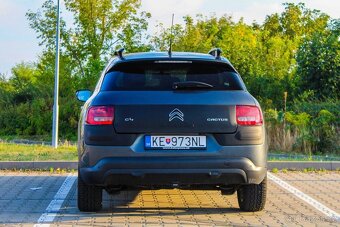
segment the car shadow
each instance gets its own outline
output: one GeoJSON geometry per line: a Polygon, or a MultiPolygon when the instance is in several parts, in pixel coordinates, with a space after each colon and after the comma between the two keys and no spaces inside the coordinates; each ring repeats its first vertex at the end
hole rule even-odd
{"type": "MultiPolygon", "coordinates": [[[[198,220],[199,224],[206,225],[212,225],[212,220],[207,220],[207,216],[216,215],[220,217],[224,215],[234,214],[239,215],[240,211],[238,207],[233,207],[229,201],[228,197],[225,199],[226,203],[226,207],[216,207],[210,202],[208,197],[203,201],[192,201],[188,204],[177,201],[168,202],[169,198],[164,199],[164,197],[179,197],[182,192],[184,197],[190,193],[190,191],[174,190],[124,190],[117,194],[111,195],[104,192],[103,199],[103,209],[98,212],[80,212],[77,207],[76,202],[76,190],[74,189],[71,196],[66,202],[56,218],[54,223],[59,224],[74,224],[75,220],[81,223],[90,223],[94,220],[101,220],[106,219],[118,225],[122,225],[127,222],[134,224],[132,220],[144,220],[145,225],[152,223],[158,225],[162,225],[162,223],[155,223],[155,221],[162,219],[167,225],[167,221],[176,219],[180,222],[184,222],[191,225],[198,225],[194,222],[192,217],[198,220]],[[155,202],[154,194],[158,197],[163,197],[162,201],[155,202]]],[[[225,226],[225,220],[213,220],[213,224],[225,226]]],[[[237,226],[243,225],[241,221],[240,223],[229,223],[230,225],[237,226]]],[[[201,200],[205,192],[199,191],[201,200]]]]}
{"type": "MultiPolygon", "coordinates": [[[[240,212],[238,208],[233,206],[226,197],[226,207],[217,207],[209,201],[209,198],[203,198],[205,192],[202,191],[197,193],[202,201],[192,201],[189,203],[183,203],[179,197],[187,196],[193,192],[178,190],[160,190],[156,191],[148,190],[126,190],[117,194],[111,195],[105,192],[103,194],[103,209],[98,212],[80,212],[77,207],[77,182],[75,182],[69,192],[58,211],[51,211],[48,215],[56,215],[52,224],[69,225],[92,225],[93,221],[98,219],[105,220],[102,224],[109,223],[110,220],[118,225],[123,225],[126,220],[138,220],[143,219],[145,224],[153,223],[161,217],[167,221],[176,218],[181,220],[190,224],[193,216],[199,217],[199,222],[203,224],[210,225],[211,221],[205,220],[206,215],[223,214],[236,214],[240,212]],[[171,201],[176,197],[178,201],[171,201]],[[156,200],[162,198],[160,202],[156,200]]],[[[47,175],[45,176],[32,176],[28,175],[22,176],[0,176],[0,225],[31,224],[35,224],[42,214],[46,213],[46,209],[67,176],[47,175]]],[[[213,220],[219,225],[223,225],[223,221],[219,220],[213,220]]],[[[238,225],[238,223],[233,224],[238,225]]]]}

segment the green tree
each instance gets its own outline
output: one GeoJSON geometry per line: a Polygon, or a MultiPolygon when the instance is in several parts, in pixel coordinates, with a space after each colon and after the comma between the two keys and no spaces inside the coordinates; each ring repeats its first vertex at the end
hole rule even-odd
{"type": "Polygon", "coordinates": [[[340,98],[339,90],[340,90],[339,84],[340,78],[340,44],[339,40],[340,34],[340,20],[334,20],[332,22],[327,30],[313,33],[311,37],[305,38],[297,53],[297,61],[298,65],[297,72],[300,78],[300,82],[301,90],[314,90],[317,98],[331,98],[333,97],[340,98]]]}
{"type": "Polygon", "coordinates": [[[0,106],[4,109],[6,109],[7,106],[10,105],[10,104],[12,100],[12,95],[14,91],[14,89],[12,85],[8,82],[8,80],[5,75],[1,74],[0,75],[0,106]]]}
{"type": "MultiPolygon", "coordinates": [[[[149,50],[145,45],[140,42],[133,42],[142,38],[147,28],[147,20],[150,16],[150,14],[138,11],[141,1],[139,0],[65,0],[66,10],[70,12],[73,17],[74,24],[70,27],[61,17],[61,51],[64,56],[69,58],[74,67],[72,75],[80,78],[84,87],[93,88],[98,77],[107,59],[111,57],[119,41],[121,46],[127,45],[132,51],[139,50],[138,44],[142,46],[139,48],[149,50]]],[[[42,9],[37,12],[28,11],[27,15],[30,25],[37,33],[40,40],[40,44],[45,46],[47,52],[53,52],[54,46],[54,39],[56,19],[56,7],[52,0],[48,0],[42,5],[42,9]]]]}
{"type": "Polygon", "coordinates": [[[12,76],[9,80],[9,82],[15,89],[13,96],[14,95],[12,102],[15,104],[16,103],[21,103],[32,100],[34,98],[35,94],[35,89],[33,89],[37,81],[38,73],[36,69],[35,65],[34,65],[30,63],[21,63],[16,65],[12,68],[12,76]]]}
{"type": "Polygon", "coordinates": [[[329,16],[323,13],[318,10],[313,10],[306,8],[304,3],[300,3],[296,4],[292,3],[284,3],[285,11],[281,15],[279,19],[280,23],[281,31],[287,36],[291,39],[295,39],[299,40],[303,37],[308,36],[316,31],[320,31],[325,29],[327,25],[328,19],[329,21],[329,16]]]}
{"type": "MultiPolygon", "coordinates": [[[[76,101],[74,95],[76,90],[82,87],[93,88],[105,63],[111,56],[116,46],[124,46],[129,52],[150,50],[150,46],[146,44],[148,37],[144,34],[148,26],[147,19],[151,17],[149,13],[139,11],[141,0],[65,0],[66,9],[73,18],[74,25],[69,26],[61,17],[61,38],[59,94],[61,104],[59,118],[60,132],[63,138],[75,138],[77,124],[80,108],[80,103],[76,101]]],[[[37,12],[28,11],[27,15],[31,28],[36,31],[39,40],[44,49],[36,64],[21,63],[12,68],[12,77],[6,80],[4,76],[0,76],[0,134],[16,135],[50,135],[52,120],[55,56],[54,52],[55,46],[56,7],[53,0],[46,0],[37,12]]]]}
{"type": "MultiPolygon", "coordinates": [[[[213,15],[206,17],[199,15],[194,18],[190,16],[184,17],[185,25],[174,25],[173,32],[173,50],[180,51],[207,52],[214,47],[219,47],[224,51],[223,56],[228,58],[239,72],[246,84],[249,91],[266,107],[283,109],[283,93],[288,91],[289,97],[295,97],[301,91],[298,87],[299,76],[296,72],[297,68],[296,54],[303,39],[311,36],[315,32],[322,32],[326,30],[329,17],[317,10],[311,10],[305,7],[303,3],[298,4],[286,3],[284,12],[280,14],[277,13],[267,16],[265,21],[262,25],[256,24],[248,25],[241,19],[235,23],[230,16],[217,17],[213,15]]],[[[170,32],[170,28],[166,29],[160,24],[161,32],[152,38],[155,49],[165,51],[169,49],[170,32]]]]}

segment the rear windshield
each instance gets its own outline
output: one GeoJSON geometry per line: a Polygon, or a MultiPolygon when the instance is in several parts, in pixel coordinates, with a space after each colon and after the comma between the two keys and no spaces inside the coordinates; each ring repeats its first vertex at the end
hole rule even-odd
{"type": "Polygon", "coordinates": [[[173,90],[173,83],[186,82],[190,81],[207,83],[213,86],[212,88],[205,88],[211,90],[243,90],[240,80],[237,74],[226,67],[226,65],[201,62],[183,63],[167,63],[145,62],[131,62],[127,63],[122,63],[117,65],[106,74],[103,81],[101,89],[103,91],[164,91],[173,90]]]}

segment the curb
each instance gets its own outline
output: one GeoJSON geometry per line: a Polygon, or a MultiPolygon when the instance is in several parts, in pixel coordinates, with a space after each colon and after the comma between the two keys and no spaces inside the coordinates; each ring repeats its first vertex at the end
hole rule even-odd
{"type": "Polygon", "coordinates": [[[274,168],[281,169],[290,169],[301,170],[310,168],[317,169],[333,170],[337,170],[340,169],[340,161],[268,161],[268,169],[270,170],[274,168]]]}
{"type": "Polygon", "coordinates": [[[57,169],[57,168],[66,169],[77,169],[78,167],[78,162],[70,161],[36,161],[32,162],[28,161],[4,161],[0,162],[0,170],[3,169],[48,169],[52,168],[57,169]]]}
{"type": "MultiPolygon", "coordinates": [[[[3,169],[47,169],[51,168],[58,169],[56,168],[67,169],[77,169],[79,163],[75,161],[36,161],[32,162],[26,161],[2,161],[0,164],[0,170],[3,169]]],[[[268,161],[268,171],[274,168],[281,169],[288,169],[301,170],[310,168],[311,169],[340,170],[340,161],[325,161],[321,162],[309,161],[268,161]]]]}

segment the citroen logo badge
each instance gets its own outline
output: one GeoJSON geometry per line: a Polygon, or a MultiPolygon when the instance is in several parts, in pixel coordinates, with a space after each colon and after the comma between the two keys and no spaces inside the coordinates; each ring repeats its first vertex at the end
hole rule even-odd
{"type": "Polygon", "coordinates": [[[182,111],[181,111],[177,108],[176,108],[170,112],[169,117],[169,122],[174,121],[172,120],[177,119],[181,121],[184,121],[184,115],[182,111]]]}

